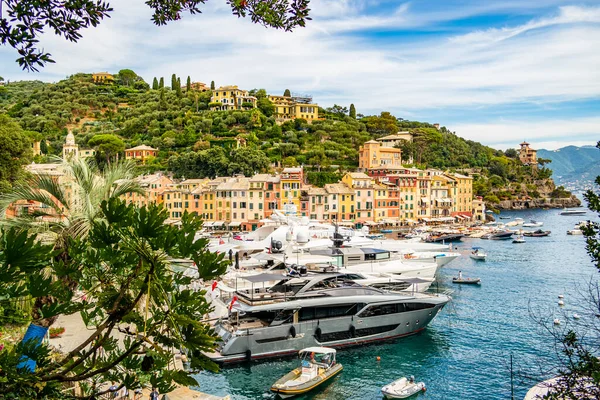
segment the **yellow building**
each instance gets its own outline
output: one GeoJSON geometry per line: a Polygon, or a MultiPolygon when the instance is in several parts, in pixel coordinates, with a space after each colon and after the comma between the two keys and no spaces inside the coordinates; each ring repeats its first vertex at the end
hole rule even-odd
{"type": "Polygon", "coordinates": [[[380,143],[374,140],[372,140],[364,143],[359,149],[359,170],[366,171],[375,168],[381,168],[383,167],[392,169],[397,168],[397,169],[402,168],[401,151],[400,149],[391,147],[385,147],[380,143]]]}
{"type": "Polygon", "coordinates": [[[32,150],[33,156],[41,155],[41,141],[32,141],[32,150]]]}
{"type": "Polygon", "coordinates": [[[485,222],[486,218],[486,212],[485,203],[482,198],[478,196],[477,198],[472,201],[472,218],[474,221],[478,221],[485,222]]]}
{"type": "Polygon", "coordinates": [[[92,74],[92,78],[94,83],[113,83],[114,81],[114,76],[111,74],[107,72],[97,72],[99,73],[94,73],[92,74]]]}
{"type": "Polygon", "coordinates": [[[417,219],[420,220],[431,217],[431,176],[427,171],[419,170],[417,173],[417,205],[418,209],[417,214],[417,219]]]}
{"type": "Polygon", "coordinates": [[[453,200],[451,194],[457,182],[451,177],[440,174],[433,174],[431,181],[431,218],[439,218],[450,217],[453,207],[453,200]]]}
{"type": "Polygon", "coordinates": [[[269,95],[268,98],[273,104],[275,108],[275,111],[274,115],[277,122],[280,123],[298,118],[307,120],[309,123],[314,120],[318,119],[318,104],[312,102],[312,97],[293,97],[269,95]]]}
{"type": "Polygon", "coordinates": [[[301,207],[300,203],[301,189],[303,185],[303,168],[284,168],[280,176],[280,181],[281,201],[282,205],[290,202],[295,205],[299,211],[301,207]]]}
{"type": "Polygon", "coordinates": [[[213,94],[211,98],[211,103],[221,103],[221,105],[212,107],[213,110],[227,111],[228,110],[239,110],[256,108],[257,98],[253,96],[250,96],[248,91],[240,89],[235,85],[228,86],[223,86],[213,91],[213,94]]]}
{"type": "Polygon", "coordinates": [[[354,190],[343,183],[337,183],[333,184],[326,184],[324,187],[328,195],[329,201],[329,208],[328,212],[330,220],[345,223],[352,223],[355,217],[355,197],[354,190]]]}
{"type": "Polygon", "coordinates": [[[472,217],[473,199],[473,190],[472,188],[473,178],[471,177],[459,174],[452,174],[451,177],[457,182],[451,195],[453,199],[453,204],[452,215],[459,216],[465,216],[472,217]]]}
{"type": "Polygon", "coordinates": [[[389,190],[388,186],[377,182],[374,186],[374,222],[381,222],[387,219],[389,195],[389,190]]]}

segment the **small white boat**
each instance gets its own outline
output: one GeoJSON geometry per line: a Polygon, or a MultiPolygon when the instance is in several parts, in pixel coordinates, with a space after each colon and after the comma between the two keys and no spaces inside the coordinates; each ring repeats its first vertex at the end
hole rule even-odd
{"type": "Polygon", "coordinates": [[[518,243],[516,244],[522,243],[526,243],[526,241],[522,235],[518,235],[513,241],[513,243],[518,243]]]}
{"type": "Polygon", "coordinates": [[[300,367],[295,369],[279,379],[276,383],[272,385],[271,390],[276,393],[282,398],[287,398],[306,393],[322,384],[342,371],[343,366],[335,361],[336,350],[331,348],[323,347],[309,347],[300,351],[299,354],[302,359],[300,367]]]}
{"type": "Polygon", "coordinates": [[[524,220],[521,218],[515,218],[515,220],[513,221],[515,221],[517,225],[522,225],[524,224],[524,220]]]}
{"type": "Polygon", "coordinates": [[[557,318],[558,319],[554,319],[554,325],[560,325],[561,323],[561,321],[557,318]]]}
{"type": "Polygon", "coordinates": [[[381,391],[384,397],[392,399],[402,399],[407,398],[416,394],[420,392],[425,392],[426,388],[424,382],[415,382],[413,376],[408,379],[405,377],[403,377],[383,387],[381,391]]]}
{"type": "Polygon", "coordinates": [[[563,300],[559,300],[558,303],[559,306],[564,306],[564,304],[565,304],[563,300]]]}
{"type": "Polygon", "coordinates": [[[487,255],[483,250],[481,247],[473,247],[473,251],[470,253],[470,257],[475,260],[485,261],[487,255]]]}
{"type": "Polygon", "coordinates": [[[574,312],[573,317],[574,319],[579,320],[580,318],[579,314],[575,313],[574,312]]]}
{"type": "Polygon", "coordinates": [[[571,215],[585,215],[587,211],[583,210],[570,210],[566,208],[559,214],[562,215],[568,216],[571,215]]]}
{"type": "Polygon", "coordinates": [[[540,222],[533,220],[532,219],[529,223],[525,223],[521,226],[526,227],[539,227],[543,226],[543,222],[540,222]]]}
{"type": "Polygon", "coordinates": [[[565,296],[561,294],[559,295],[558,296],[559,299],[563,299],[564,297],[565,296]]]}
{"type": "Polygon", "coordinates": [[[579,228],[575,228],[571,230],[569,230],[567,231],[567,235],[583,235],[583,231],[579,228]]]}

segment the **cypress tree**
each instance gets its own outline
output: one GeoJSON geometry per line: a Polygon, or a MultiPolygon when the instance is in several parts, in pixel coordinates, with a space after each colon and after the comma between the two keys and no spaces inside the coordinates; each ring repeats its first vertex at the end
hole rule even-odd
{"type": "Polygon", "coordinates": [[[171,85],[171,90],[175,90],[177,85],[177,79],[176,74],[172,74],[171,85]]]}
{"type": "Polygon", "coordinates": [[[291,93],[289,89],[286,89],[283,95],[283,96],[287,97],[291,97],[291,93]]]}
{"type": "Polygon", "coordinates": [[[152,87],[153,90],[157,90],[159,88],[159,84],[157,79],[158,78],[154,77],[152,87]]]}
{"type": "Polygon", "coordinates": [[[211,82],[211,90],[215,90],[215,84],[214,80],[212,81],[211,82]]]}
{"type": "Polygon", "coordinates": [[[159,89],[165,88],[164,87],[164,79],[165,78],[161,77],[159,83],[159,89]]]}
{"type": "Polygon", "coordinates": [[[177,78],[176,85],[176,93],[178,97],[182,97],[181,83],[180,78],[177,78]]]}
{"type": "Polygon", "coordinates": [[[190,76],[187,77],[186,90],[189,92],[191,89],[191,80],[190,76]]]}
{"type": "Polygon", "coordinates": [[[349,116],[352,118],[356,119],[356,110],[354,104],[351,104],[350,107],[349,112],[349,116]]]}

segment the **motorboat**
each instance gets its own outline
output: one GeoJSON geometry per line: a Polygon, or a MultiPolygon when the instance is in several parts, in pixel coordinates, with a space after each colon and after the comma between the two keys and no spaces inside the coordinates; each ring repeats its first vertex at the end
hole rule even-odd
{"type": "Polygon", "coordinates": [[[540,229],[537,230],[532,232],[523,232],[523,235],[529,237],[542,237],[549,236],[551,232],[552,231],[544,231],[540,229]]]}
{"type": "Polygon", "coordinates": [[[524,220],[522,218],[516,217],[514,221],[515,221],[517,225],[522,225],[524,224],[524,220]]]}
{"type": "Polygon", "coordinates": [[[500,219],[509,219],[512,217],[506,216],[499,216],[500,219]]]}
{"type": "Polygon", "coordinates": [[[559,214],[562,215],[566,216],[575,215],[585,215],[587,211],[583,210],[570,210],[566,208],[559,214]]]}
{"type": "Polygon", "coordinates": [[[394,233],[393,232],[393,230],[391,229],[381,229],[380,232],[384,234],[394,233]]]}
{"type": "Polygon", "coordinates": [[[479,247],[473,247],[472,250],[473,250],[470,254],[470,258],[474,259],[475,260],[485,261],[487,255],[483,250],[483,248],[479,247]]]}
{"type": "Polygon", "coordinates": [[[229,298],[219,298],[220,302],[228,302],[229,316],[218,319],[213,328],[220,340],[216,351],[204,354],[214,361],[222,364],[277,357],[295,354],[302,349],[313,346],[336,348],[379,342],[407,336],[422,331],[450,300],[449,296],[441,294],[399,293],[361,285],[350,280],[340,279],[340,274],[320,274],[305,277],[285,278],[271,288],[237,291],[229,298]]]}
{"type": "Polygon", "coordinates": [[[444,243],[461,241],[462,239],[465,235],[463,234],[455,233],[452,233],[448,234],[433,234],[429,236],[425,239],[425,242],[432,243],[444,243]]]}
{"type": "Polygon", "coordinates": [[[282,377],[271,386],[271,391],[278,394],[282,398],[287,398],[306,393],[314,389],[334,377],[343,370],[343,365],[336,362],[336,349],[325,347],[309,347],[299,351],[299,356],[301,360],[300,366],[282,377]]]}
{"type": "Polygon", "coordinates": [[[543,222],[539,222],[534,220],[531,220],[531,221],[522,225],[524,227],[530,228],[535,227],[539,227],[543,226],[543,222]]]}
{"type": "Polygon", "coordinates": [[[436,262],[439,267],[446,265],[454,260],[459,257],[461,253],[445,251],[447,252],[404,252],[402,255],[403,261],[408,263],[413,262],[436,262]]]}
{"type": "Polygon", "coordinates": [[[453,283],[460,284],[481,284],[481,279],[479,278],[468,278],[460,277],[462,278],[456,277],[455,276],[452,280],[453,283]]]}
{"type": "Polygon", "coordinates": [[[518,235],[513,241],[513,243],[519,244],[526,243],[526,241],[522,235],[518,235]]]}
{"type": "Polygon", "coordinates": [[[387,385],[382,388],[382,393],[385,398],[394,399],[404,399],[412,396],[420,392],[426,392],[426,387],[424,382],[415,382],[412,376],[409,378],[403,377],[387,385]]]}
{"type": "Polygon", "coordinates": [[[507,230],[503,230],[505,231],[500,231],[487,234],[483,236],[482,235],[482,239],[497,240],[506,240],[511,238],[514,233],[513,231],[507,230]]]}
{"type": "Polygon", "coordinates": [[[583,231],[578,227],[575,228],[567,231],[567,235],[583,235],[583,231]]]}

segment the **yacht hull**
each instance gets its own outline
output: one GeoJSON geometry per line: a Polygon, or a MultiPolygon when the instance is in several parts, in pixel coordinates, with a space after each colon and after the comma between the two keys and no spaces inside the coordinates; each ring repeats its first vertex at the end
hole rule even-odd
{"type": "Polygon", "coordinates": [[[227,329],[219,324],[215,325],[215,331],[224,339],[225,343],[220,352],[205,354],[214,361],[221,364],[232,364],[247,361],[271,358],[297,354],[303,348],[315,346],[325,346],[337,349],[395,339],[418,333],[441,311],[449,299],[449,297],[430,308],[401,313],[366,317],[351,316],[291,323],[278,326],[270,326],[240,331],[236,331],[233,336],[227,329]]]}

